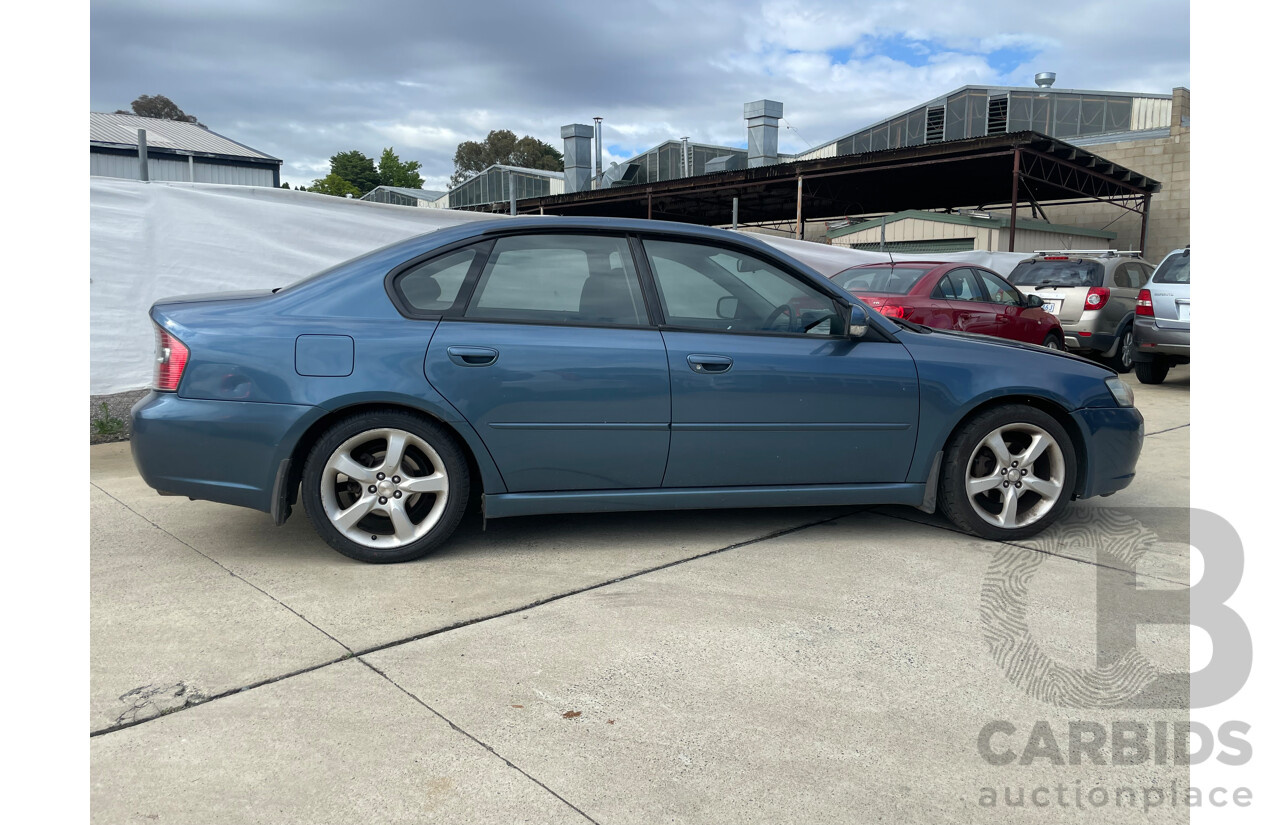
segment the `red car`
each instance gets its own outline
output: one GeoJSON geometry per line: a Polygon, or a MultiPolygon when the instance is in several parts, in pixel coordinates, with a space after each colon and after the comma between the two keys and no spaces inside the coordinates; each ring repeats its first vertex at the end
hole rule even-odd
{"type": "Polygon", "coordinates": [[[884,315],[900,318],[934,328],[981,334],[1040,345],[1054,349],[1063,349],[1063,333],[1058,319],[1041,308],[1043,302],[1037,295],[1025,296],[995,272],[982,267],[962,262],[908,261],[862,265],[844,270],[830,277],[835,283],[884,315]]]}

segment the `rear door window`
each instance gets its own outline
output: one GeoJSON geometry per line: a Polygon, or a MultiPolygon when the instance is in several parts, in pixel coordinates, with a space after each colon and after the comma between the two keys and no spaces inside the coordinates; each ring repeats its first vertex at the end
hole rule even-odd
{"type": "Polygon", "coordinates": [[[648,324],[647,314],[627,240],[621,237],[547,234],[501,238],[495,243],[464,315],[468,318],[571,324],[635,326],[648,324]]]}

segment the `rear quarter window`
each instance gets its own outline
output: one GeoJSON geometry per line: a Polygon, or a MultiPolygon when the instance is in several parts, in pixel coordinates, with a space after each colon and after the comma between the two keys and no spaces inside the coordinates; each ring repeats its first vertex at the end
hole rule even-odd
{"type": "Polygon", "coordinates": [[[1190,284],[1189,254],[1180,254],[1165,258],[1157,270],[1153,279],[1153,283],[1178,284],[1190,284]]]}

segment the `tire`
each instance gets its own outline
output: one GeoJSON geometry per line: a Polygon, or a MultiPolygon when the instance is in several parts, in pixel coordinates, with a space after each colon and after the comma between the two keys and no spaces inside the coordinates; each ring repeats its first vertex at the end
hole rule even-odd
{"type": "Polygon", "coordinates": [[[301,498],[309,519],[320,536],[340,554],[367,563],[394,563],[419,559],[441,546],[455,530],[468,504],[469,476],[466,458],[452,436],[438,422],[410,412],[388,411],[359,414],[335,423],[313,446],[303,471],[301,498]],[[400,453],[388,460],[388,450],[400,453]]]}
{"type": "Polygon", "coordinates": [[[1070,436],[1059,422],[1044,411],[1025,405],[1009,404],[980,413],[954,433],[948,443],[941,471],[939,501],[944,515],[962,531],[988,539],[1010,541],[1035,535],[1056,521],[1071,498],[1076,478],[1076,455],[1070,436]],[[1033,451],[1029,466],[1026,460],[1033,451]]]}
{"type": "Polygon", "coordinates": [[[1121,333],[1120,342],[1115,355],[1109,361],[1109,365],[1118,373],[1122,374],[1127,373],[1133,369],[1135,362],[1134,353],[1136,349],[1132,325],[1127,325],[1121,333]]]}
{"type": "Polygon", "coordinates": [[[1049,333],[1045,338],[1042,346],[1048,349],[1059,350],[1064,350],[1063,338],[1055,333],[1049,333]]]}
{"type": "Polygon", "coordinates": [[[1150,361],[1136,361],[1135,366],[1135,371],[1140,383],[1157,385],[1162,383],[1166,378],[1170,368],[1169,362],[1163,357],[1157,356],[1150,361]]]}

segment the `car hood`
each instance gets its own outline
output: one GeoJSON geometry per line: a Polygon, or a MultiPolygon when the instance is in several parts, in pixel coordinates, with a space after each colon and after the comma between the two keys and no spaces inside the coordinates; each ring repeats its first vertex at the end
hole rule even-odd
{"type": "Polygon", "coordinates": [[[952,338],[958,338],[990,346],[1016,349],[1069,359],[1107,369],[1104,365],[1090,359],[1061,350],[1053,350],[1040,346],[1012,340],[962,331],[933,329],[931,333],[917,333],[900,328],[900,332],[912,335],[935,335],[952,338]]]}

